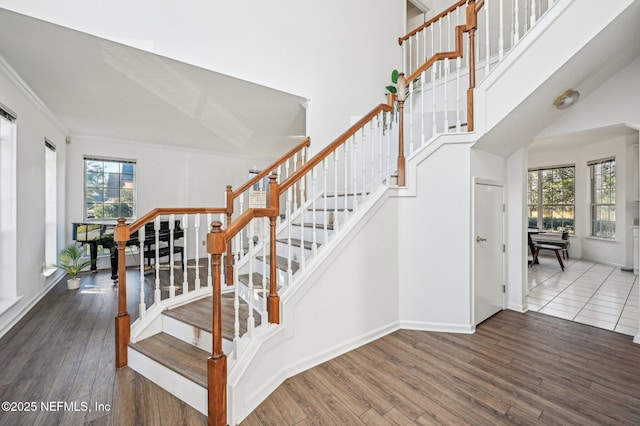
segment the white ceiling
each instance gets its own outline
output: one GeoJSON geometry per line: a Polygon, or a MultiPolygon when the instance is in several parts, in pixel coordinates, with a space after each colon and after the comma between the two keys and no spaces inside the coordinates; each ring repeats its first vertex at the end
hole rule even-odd
{"type": "Polygon", "coordinates": [[[305,136],[305,114],[303,98],[200,68],[5,10],[0,8],[0,54],[13,70],[54,114],[70,136],[77,135],[174,145],[232,153],[248,153],[259,156],[278,157],[305,136]]]}

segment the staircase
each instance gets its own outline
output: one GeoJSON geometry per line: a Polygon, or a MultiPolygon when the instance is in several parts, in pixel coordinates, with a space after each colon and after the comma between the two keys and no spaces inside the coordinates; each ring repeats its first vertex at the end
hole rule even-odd
{"type": "MultiPolygon", "coordinates": [[[[243,418],[286,378],[401,327],[470,332],[469,324],[455,330],[443,321],[426,324],[400,318],[400,299],[417,296],[400,294],[398,281],[418,281],[432,295],[444,291],[436,269],[447,269],[450,277],[447,291],[465,296],[469,293],[469,279],[465,264],[451,274],[450,252],[428,257],[415,270],[429,269],[440,286],[424,283],[424,274],[401,272],[399,233],[414,232],[417,240],[428,234],[424,229],[403,229],[398,223],[411,214],[432,217],[430,201],[441,194],[430,185],[428,195],[418,195],[417,185],[442,179],[459,180],[461,213],[440,212],[438,218],[420,223],[467,223],[471,176],[470,170],[452,170],[446,175],[433,172],[445,162],[469,164],[469,147],[477,140],[473,130],[473,90],[451,94],[449,89],[460,86],[461,75],[470,78],[469,87],[475,88],[474,66],[480,66],[487,77],[507,53],[511,53],[545,11],[528,9],[524,25],[516,20],[511,44],[497,43],[500,51],[492,52],[495,40],[487,31],[483,43],[485,56],[465,65],[459,48],[433,60],[434,68],[425,68],[414,58],[409,40],[451,14],[453,32],[475,34],[476,23],[467,25],[463,18],[480,12],[485,1],[462,1],[406,38],[403,45],[409,98],[398,103],[399,115],[391,105],[379,105],[314,157],[294,160],[286,172],[278,168],[267,189],[265,184],[259,189],[268,193],[265,203],[250,208],[252,197],[238,203],[232,190],[225,208],[210,211],[223,216],[207,236],[209,281],[214,283],[184,294],[147,312],[147,317],[134,324],[128,352],[130,366],[212,418],[212,406],[206,399],[212,373],[205,364],[216,358],[228,373],[216,400],[226,403],[226,420],[233,425],[243,418]],[[216,292],[220,291],[222,351],[216,353],[215,310],[216,292]],[[447,143],[462,149],[449,157],[435,157],[447,143]],[[404,132],[408,137],[408,180],[404,183],[404,132]],[[401,131],[399,136],[385,126],[397,117],[401,131]],[[412,199],[404,203],[404,217],[394,200],[402,196],[412,199]],[[429,168],[419,164],[430,158],[429,168]],[[227,265],[222,278],[221,264],[227,265]],[[459,134],[443,135],[453,130],[459,134]]],[[[453,231],[435,230],[462,243],[460,252],[469,253],[467,229],[453,231]]],[[[437,297],[415,303],[417,310],[439,313],[442,307],[437,297]]],[[[557,3],[564,7],[572,1],[548,1],[548,8],[557,3]]],[[[196,231],[194,240],[198,242],[202,235],[196,231]]],[[[465,310],[459,317],[470,317],[465,310]]]]}

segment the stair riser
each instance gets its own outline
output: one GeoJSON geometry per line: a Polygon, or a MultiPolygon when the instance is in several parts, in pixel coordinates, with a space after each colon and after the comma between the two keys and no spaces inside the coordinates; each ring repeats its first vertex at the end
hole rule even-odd
{"type": "MultiPolygon", "coordinates": [[[[324,197],[319,197],[316,201],[316,208],[323,208],[334,209],[337,204],[338,209],[350,208],[352,208],[354,202],[354,198],[353,194],[348,196],[342,196],[334,197],[328,196],[325,201],[324,197]]],[[[358,195],[358,200],[362,200],[362,195],[358,195]]]]}
{"type": "MultiPolygon", "coordinates": [[[[281,285],[285,285],[288,283],[287,278],[287,273],[286,269],[282,269],[278,268],[277,270],[278,278],[278,283],[281,285]]],[[[254,262],[254,272],[262,273],[263,269],[263,262],[257,258],[254,262]]],[[[265,266],[266,268],[267,277],[270,273],[268,262],[265,266]]]]}
{"type": "MultiPolygon", "coordinates": [[[[276,245],[277,255],[282,257],[289,258],[289,247],[287,243],[288,242],[278,241],[276,245]]],[[[300,259],[302,255],[301,252],[301,247],[292,244],[291,249],[292,259],[300,259]]],[[[305,243],[304,256],[307,261],[313,256],[313,252],[311,248],[306,248],[307,243],[305,243]]]]}
{"type": "MultiPolygon", "coordinates": [[[[326,243],[324,236],[330,236],[333,231],[331,229],[327,229],[327,233],[325,235],[324,224],[317,223],[315,229],[310,226],[301,227],[298,223],[291,226],[292,238],[300,239],[301,229],[303,227],[304,236],[304,240],[312,242],[314,233],[315,233],[315,240],[318,245],[326,243]]],[[[278,237],[281,238],[286,238],[286,233],[285,233],[278,237]]]]}
{"type": "Polygon", "coordinates": [[[138,373],[155,383],[167,391],[205,415],[207,414],[207,389],[199,385],[135,350],[128,347],[128,366],[138,373]]]}
{"type": "Polygon", "coordinates": [[[340,223],[344,223],[346,219],[352,212],[338,209],[338,211],[332,210],[306,210],[304,213],[304,220],[305,224],[312,224],[315,216],[315,223],[318,227],[322,224],[326,223],[331,224],[337,221],[340,223]]]}

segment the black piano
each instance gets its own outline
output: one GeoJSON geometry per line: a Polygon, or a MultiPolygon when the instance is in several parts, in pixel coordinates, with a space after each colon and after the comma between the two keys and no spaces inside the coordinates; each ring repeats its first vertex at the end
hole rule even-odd
{"type": "MultiPolygon", "coordinates": [[[[118,279],[118,272],[117,245],[114,240],[114,230],[116,226],[116,222],[99,222],[76,223],[72,223],[72,239],[83,244],[89,244],[90,248],[91,271],[97,271],[97,253],[98,245],[109,248],[112,274],[111,277],[114,281],[118,279]]],[[[150,264],[152,258],[155,258],[155,254],[156,234],[153,221],[145,225],[145,237],[142,248],[139,252],[146,258],[150,264]]],[[[169,241],[171,237],[169,226],[169,221],[161,221],[159,235],[160,246],[159,251],[160,257],[164,257],[170,255],[170,250],[169,241]]],[[[178,240],[184,236],[184,232],[181,227],[179,220],[175,220],[173,235],[173,240],[178,240]]],[[[130,237],[127,246],[140,246],[140,242],[137,230],[130,237]]],[[[178,246],[174,246],[174,252],[181,254],[181,261],[184,262],[183,255],[183,247],[178,246]]]]}

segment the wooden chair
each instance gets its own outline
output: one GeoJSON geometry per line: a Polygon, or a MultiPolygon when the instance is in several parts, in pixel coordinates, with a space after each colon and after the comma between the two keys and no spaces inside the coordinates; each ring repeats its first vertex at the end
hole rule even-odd
{"type": "Polygon", "coordinates": [[[561,257],[560,252],[564,250],[562,246],[542,243],[537,243],[533,245],[535,246],[535,250],[533,256],[532,263],[537,263],[540,250],[549,250],[553,251],[563,272],[564,270],[564,264],[561,257]]]}
{"type": "Polygon", "coordinates": [[[569,239],[569,232],[567,228],[563,228],[562,233],[560,239],[554,239],[534,240],[534,249],[536,244],[541,244],[552,245],[560,247],[563,259],[569,259],[569,255],[568,248],[570,244],[569,239]]]}

